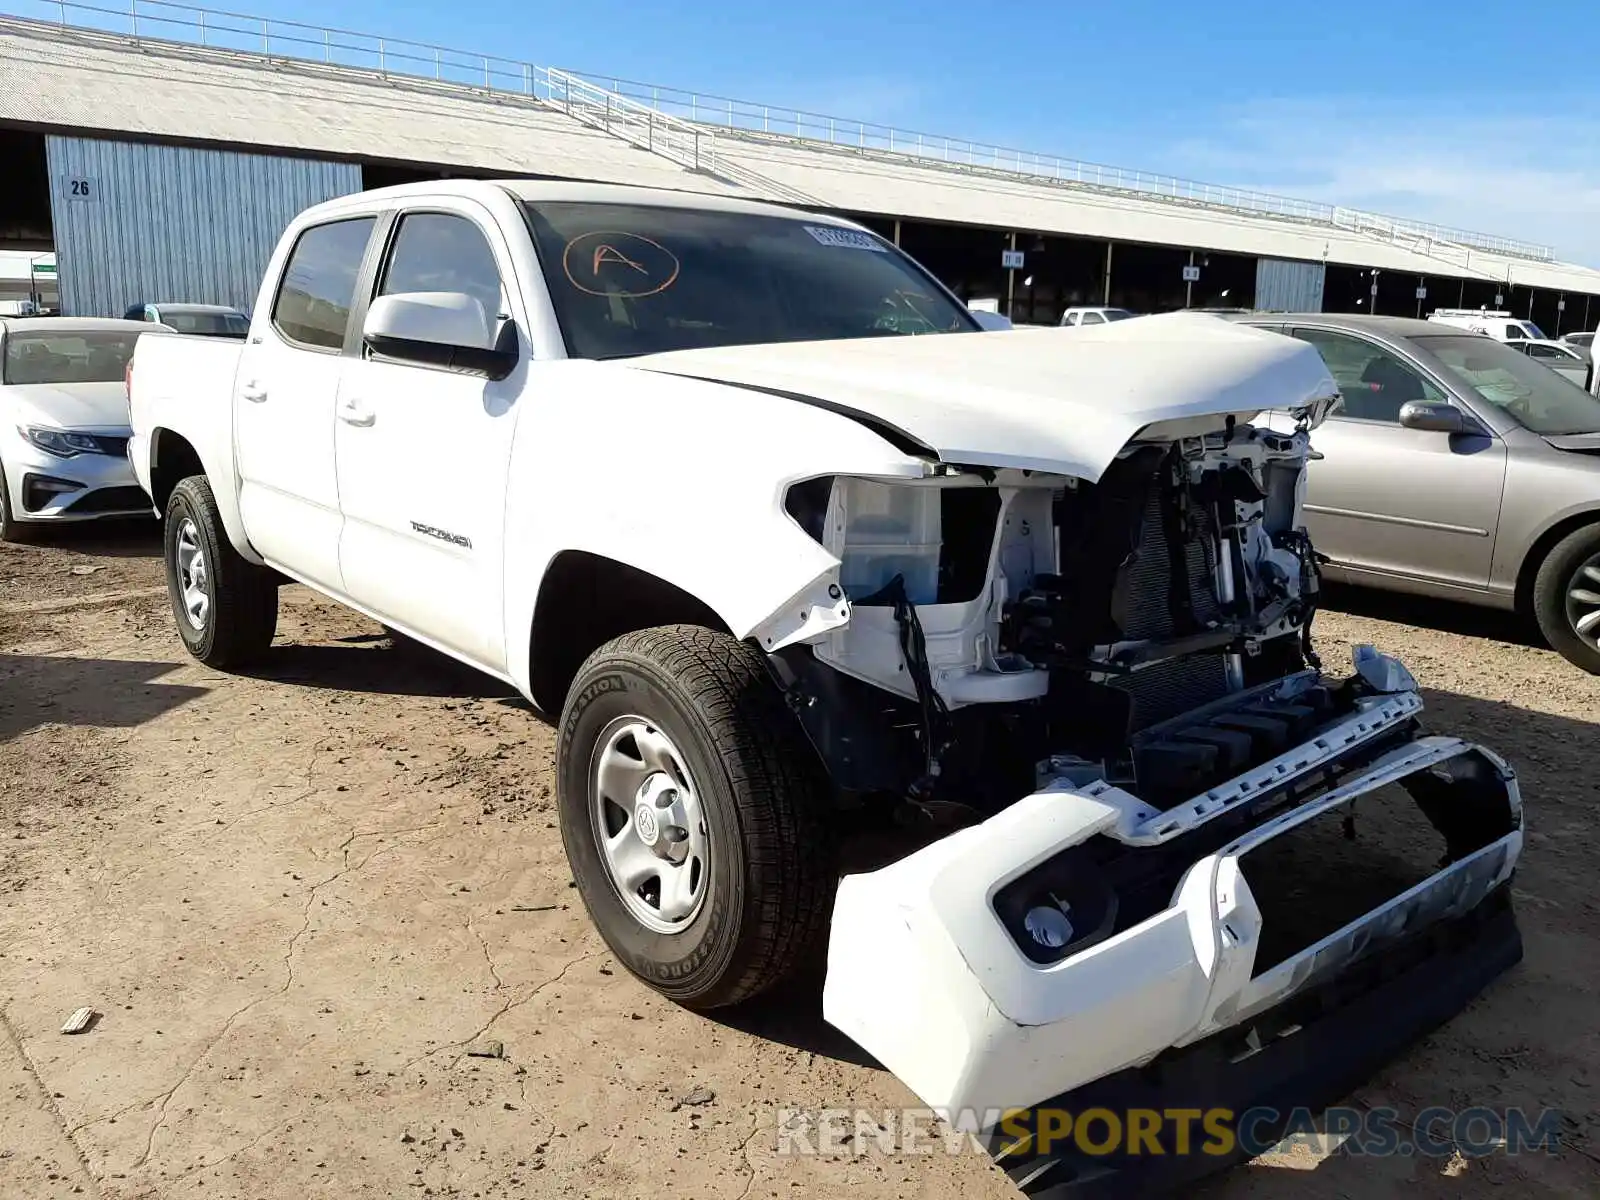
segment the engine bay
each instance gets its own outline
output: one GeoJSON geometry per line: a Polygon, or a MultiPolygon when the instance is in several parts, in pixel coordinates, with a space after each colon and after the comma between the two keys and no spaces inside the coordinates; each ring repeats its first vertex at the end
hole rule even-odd
{"type": "Polygon", "coordinates": [[[1097,482],[1030,471],[936,466],[927,478],[892,482],[828,476],[799,483],[787,493],[789,514],[840,562],[840,580],[851,607],[847,624],[771,656],[780,682],[845,797],[888,795],[960,823],[992,814],[1055,776],[1117,784],[1156,808],[1166,808],[1269,759],[1350,712],[1356,696],[1322,685],[1298,690],[1291,700],[1261,698],[1205,716],[1191,715],[1318,664],[1309,639],[1319,591],[1318,559],[1298,521],[1310,448],[1307,427],[1280,433],[1231,420],[1220,430],[1134,440],[1097,482]]]}

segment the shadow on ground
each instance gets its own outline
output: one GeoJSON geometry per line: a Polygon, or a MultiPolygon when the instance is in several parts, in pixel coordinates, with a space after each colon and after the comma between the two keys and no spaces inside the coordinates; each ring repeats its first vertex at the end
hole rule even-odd
{"type": "Polygon", "coordinates": [[[0,653],[0,740],[10,740],[44,723],[104,728],[136,727],[205,693],[206,688],[162,682],[158,679],[182,665],[174,662],[116,660],[0,653]]]}
{"type": "Polygon", "coordinates": [[[1325,608],[1350,615],[1431,629],[1463,636],[1493,640],[1542,649],[1549,648],[1531,621],[1517,613],[1425,597],[1347,585],[1328,584],[1323,601],[1325,608]]]}
{"type": "Polygon", "coordinates": [[[94,558],[120,559],[159,558],[162,552],[161,526],[155,519],[130,518],[103,521],[70,523],[30,528],[24,547],[43,551],[58,550],[94,558]]]}
{"type": "Polygon", "coordinates": [[[511,685],[428,648],[405,640],[394,640],[382,635],[358,635],[330,644],[275,644],[249,674],[260,680],[311,688],[373,694],[454,699],[520,700],[511,685]]]}

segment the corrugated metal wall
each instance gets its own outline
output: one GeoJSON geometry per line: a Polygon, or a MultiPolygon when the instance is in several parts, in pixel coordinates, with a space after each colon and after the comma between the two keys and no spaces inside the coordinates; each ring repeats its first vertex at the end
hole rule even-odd
{"type": "Polygon", "coordinates": [[[63,314],[85,316],[120,316],[132,303],[155,301],[228,304],[250,312],[269,256],[287,223],[305,207],[361,189],[361,171],[357,165],[194,148],[50,136],[47,141],[51,206],[63,314]]]}
{"type": "Polygon", "coordinates": [[[1319,263],[1261,258],[1258,261],[1255,302],[1258,309],[1282,312],[1322,312],[1326,265],[1319,263]]]}

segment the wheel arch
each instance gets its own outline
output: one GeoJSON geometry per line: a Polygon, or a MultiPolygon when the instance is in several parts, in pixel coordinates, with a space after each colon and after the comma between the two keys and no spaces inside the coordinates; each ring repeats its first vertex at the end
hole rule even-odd
{"type": "Polygon", "coordinates": [[[262,566],[262,560],[250,544],[245,530],[236,492],[236,477],[231,459],[218,447],[210,447],[210,457],[186,435],[166,426],[157,426],[151,431],[149,445],[149,490],[156,513],[163,513],[174,489],[185,478],[196,475],[205,477],[212,490],[221,520],[233,547],[247,562],[262,566]]]}
{"type": "Polygon", "coordinates": [[[1525,554],[1518,570],[1515,589],[1515,604],[1518,612],[1528,617],[1533,611],[1533,586],[1541,565],[1554,547],[1577,530],[1593,525],[1600,525],[1600,507],[1568,515],[1553,523],[1539,534],[1525,554]]]}
{"type": "Polygon", "coordinates": [[[588,551],[571,549],[558,553],[542,576],[533,614],[528,663],[530,696],[543,712],[559,715],[569,684],[593,650],[613,638],[647,628],[674,624],[695,625],[731,634],[727,624],[710,605],[675,584],[627,563],[588,551]]]}
{"type": "Polygon", "coordinates": [[[164,511],[173,491],[181,480],[193,475],[207,475],[202,458],[191,442],[181,434],[166,428],[158,428],[152,432],[150,447],[150,487],[151,499],[158,512],[164,511]]]}

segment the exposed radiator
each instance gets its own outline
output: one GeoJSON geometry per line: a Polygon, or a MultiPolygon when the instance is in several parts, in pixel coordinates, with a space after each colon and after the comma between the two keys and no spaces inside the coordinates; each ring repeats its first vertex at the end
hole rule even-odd
{"type": "MultiPolygon", "coordinates": [[[[1224,654],[1206,654],[1149,666],[1117,681],[1113,685],[1127,692],[1132,700],[1131,728],[1136,731],[1224,696],[1228,689],[1224,654]]],[[[1134,562],[1127,568],[1124,595],[1141,597],[1138,607],[1123,614],[1123,630],[1130,639],[1171,637],[1177,632],[1168,606],[1171,578],[1171,563],[1165,526],[1161,489],[1153,489],[1144,514],[1138,551],[1134,562]]],[[[1201,512],[1191,514],[1198,532],[1185,548],[1190,602],[1201,626],[1222,616],[1213,588],[1211,558],[1206,549],[1213,535],[1208,515],[1201,512]]]]}

